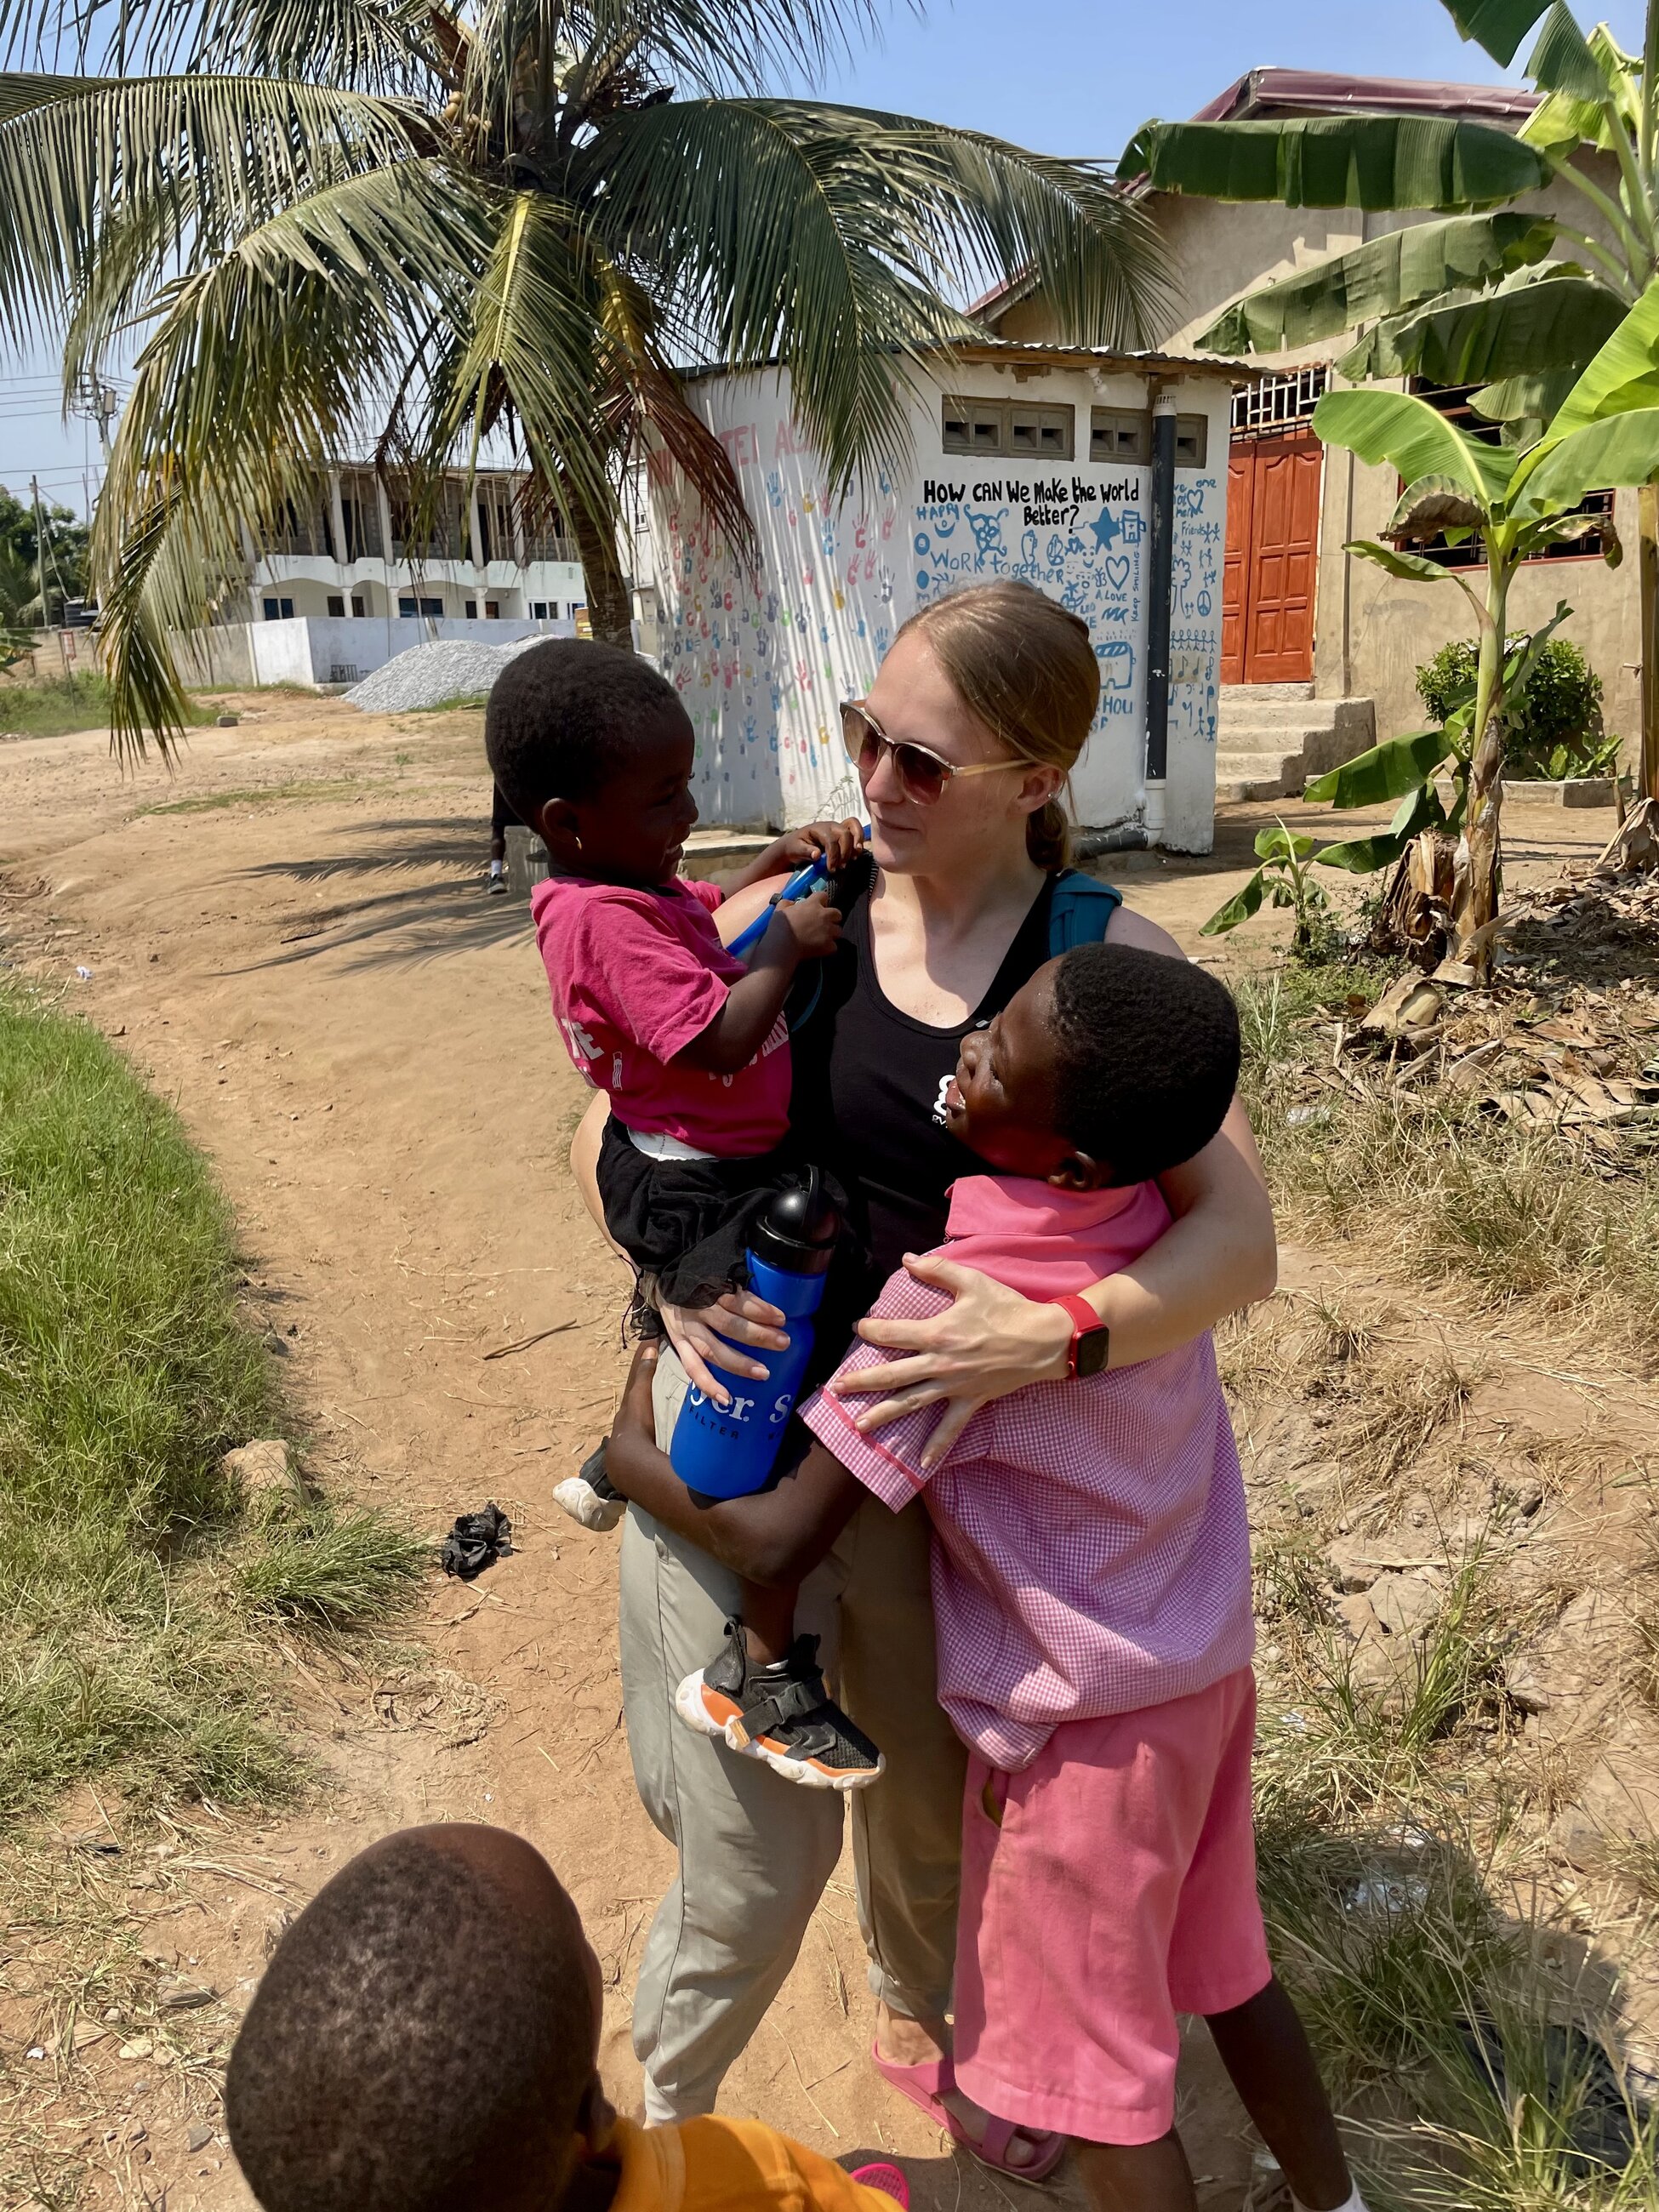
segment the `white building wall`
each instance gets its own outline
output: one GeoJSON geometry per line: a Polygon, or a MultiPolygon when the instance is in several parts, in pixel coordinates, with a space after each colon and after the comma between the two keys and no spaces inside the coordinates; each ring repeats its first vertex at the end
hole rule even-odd
{"type": "Polygon", "coordinates": [[[531,636],[573,637],[577,633],[574,620],[451,619],[309,617],[297,614],[290,618],[214,626],[189,633],[177,641],[192,682],[208,685],[251,680],[257,684],[292,684],[307,689],[362,679],[399,653],[434,640],[504,646],[531,636]]]}
{"type": "MultiPolygon", "coordinates": [[[[653,469],[651,528],[662,665],[680,692],[697,733],[697,804],[709,822],[801,821],[856,808],[859,790],[842,747],[839,703],[866,691],[899,625],[919,606],[966,583],[1000,577],[1026,579],[1088,621],[1103,672],[1101,711],[1073,781],[1078,820],[1133,836],[1145,827],[1146,653],[1151,469],[1075,460],[1054,465],[943,453],[939,403],[945,392],[1074,405],[1079,451],[1087,455],[1091,407],[1146,408],[1147,380],[1140,375],[1046,368],[1015,384],[1012,367],[980,362],[957,368],[915,401],[913,463],[838,506],[830,501],[821,459],[792,422],[787,375],[773,372],[709,377],[691,386],[693,402],[729,452],[761,538],[761,576],[752,583],[725,551],[671,471],[653,469]]],[[[1171,386],[1179,410],[1208,417],[1206,466],[1177,471],[1169,763],[1162,843],[1202,852],[1212,848],[1230,387],[1220,377],[1199,374],[1171,386]]]]}

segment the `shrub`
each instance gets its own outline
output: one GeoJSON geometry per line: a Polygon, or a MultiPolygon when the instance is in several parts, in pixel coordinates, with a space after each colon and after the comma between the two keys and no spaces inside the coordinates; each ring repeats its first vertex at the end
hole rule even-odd
{"type": "MultiPolygon", "coordinates": [[[[1506,775],[1521,779],[1553,779],[1610,773],[1618,756],[1619,738],[1605,735],[1602,720],[1603,685],[1577,647],[1559,637],[1550,639],[1539,655],[1522,699],[1505,709],[1509,732],[1506,750],[1506,775]]],[[[1478,647],[1472,641],[1450,641],[1417,670],[1416,688],[1431,717],[1443,726],[1455,710],[1474,695],[1478,647]]],[[[1524,633],[1505,641],[1510,652],[1525,644],[1524,633]]]]}

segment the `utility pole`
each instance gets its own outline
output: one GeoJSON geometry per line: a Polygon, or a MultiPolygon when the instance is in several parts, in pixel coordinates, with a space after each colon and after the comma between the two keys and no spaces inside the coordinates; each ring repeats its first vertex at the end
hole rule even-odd
{"type": "Polygon", "coordinates": [[[36,539],[36,562],[38,586],[40,605],[41,628],[49,629],[51,624],[46,584],[46,550],[38,477],[32,474],[30,484],[36,539]]]}

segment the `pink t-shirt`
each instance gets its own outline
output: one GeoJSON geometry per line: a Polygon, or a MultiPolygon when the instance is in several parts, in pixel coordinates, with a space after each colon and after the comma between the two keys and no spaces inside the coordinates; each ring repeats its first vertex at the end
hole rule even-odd
{"type": "MultiPolygon", "coordinates": [[[[1242,1475],[1208,1334],[1176,1352],[1088,1379],[1032,1383],[981,1408],[931,1476],[920,1455],[941,1409],[933,1406],[865,1437],[852,1424],[870,1399],[816,1394],[801,1410],[805,1422],[857,1479],[894,1510],[924,1495],[934,1531],[932,1559],[939,1700],[962,1739],[995,1767],[1015,1771],[1030,1764],[1059,1724],[1160,1705],[1202,1690],[1249,1662],[1253,1648],[1248,1527],[1242,1475]]],[[[1170,1218],[1156,1185],[1070,1194],[1030,1178],[969,1176],[952,1186],[944,1255],[1036,1298],[1077,1293],[1127,1263],[1161,1236],[1170,1218]]],[[[891,1277],[872,1311],[914,1318],[939,1311],[949,1299],[899,1271],[891,1277]]],[[[860,1344],[842,1364],[842,1374],[880,1360],[878,1349],[860,1344]]]]}
{"type": "Polygon", "coordinates": [[[781,1016],[755,1059],[728,1076],[669,1063],[719,1015],[732,982],[748,971],[720,943],[710,916],[723,897],[714,885],[681,878],[660,886],[643,889],[556,876],[534,887],[531,908],[558,1023],[576,1069],[590,1084],[606,1091],[619,1121],[643,1134],[664,1134],[721,1158],[754,1158],[780,1144],[787,1129],[791,1078],[787,1025],[781,1016]]]}

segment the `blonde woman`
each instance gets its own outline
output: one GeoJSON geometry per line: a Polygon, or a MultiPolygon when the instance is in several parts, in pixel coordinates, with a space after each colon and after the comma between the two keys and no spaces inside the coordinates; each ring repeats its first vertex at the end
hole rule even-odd
{"type": "MultiPolygon", "coordinates": [[[[843,718],[872,830],[868,860],[849,877],[842,944],[793,1027],[794,1126],[853,1192],[872,1253],[872,1292],[898,1264],[942,1240],[948,1184],[973,1166],[945,1128],[942,1099],[964,1033],[988,1022],[1053,951],[1091,936],[1177,953],[1167,933],[1124,908],[1110,888],[1067,871],[1063,789],[1094,720],[1099,672],[1085,624],[1028,586],[996,582],[933,603],[902,628],[865,698],[843,718]]],[[[781,1786],[768,1769],[684,1728],[672,1713],[675,1687],[719,1641],[739,1575],[768,1568],[630,1509],[623,1541],[621,1636],[625,1715],[641,1797],[681,1863],[642,1956],[634,2028],[653,2121],[704,2112],[785,1978],[841,1847],[842,1805],[834,1795],[781,1786]]],[[[1033,2178],[1053,2168],[1059,2144],[982,2113],[954,2089],[949,2036],[964,1752],[936,1702],[927,1525],[920,1504],[896,1516],[865,1505],[801,1593],[799,1625],[817,1634],[846,1708],[885,1750],[887,1774],[852,1803],[860,1916],[877,2004],[875,2055],[884,2074],[995,2165],[1033,2178]]],[[[1271,1208],[1247,1117],[1236,1100],[1221,1133],[1198,1158],[1162,1180],[1174,1224],[1141,1258],[1085,1295],[1104,1332],[1081,1331],[1072,1315],[940,1260],[917,1261],[915,1273],[954,1295],[951,1307],[927,1321],[866,1321],[860,1332],[894,1356],[854,1381],[871,1387],[860,1425],[872,1431],[921,1405],[948,1401],[933,1447],[940,1455],[981,1404],[1034,1381],[1066,1375],[1073,1360],[1126,1365],[1175,1348],[1273,1288],[1276,1259],[1271,1208]]],[[[744,1348],[780,1346],[779,1315],[750,1296],[733,1293],[712,1310],[665,1315],[676,1353],[658,1371],[659,1429],[672,1416],[674,1377],[719,1391],[706,1363],[759,1375],[744,1348]]],[[[589,1115],[572,1158],[590,1194],[602,1109],[589,1115]]],[[[628,1432],[619,1426],[610,1465],[625,1495],[628,1432]]],[[[734,899],[722,919],[740,928],[750,908],[734,899]]]]}

